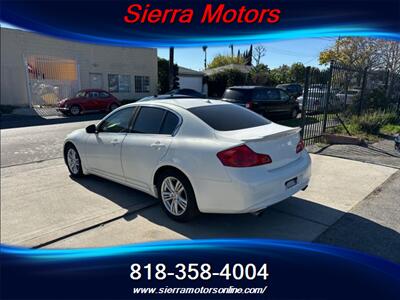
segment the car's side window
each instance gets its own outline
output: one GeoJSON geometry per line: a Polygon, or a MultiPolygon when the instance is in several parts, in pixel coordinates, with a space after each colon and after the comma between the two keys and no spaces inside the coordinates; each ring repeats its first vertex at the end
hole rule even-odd
{"type": "Polygon", "coordinates": [[[159,134],[166,110],[162,109],[153,107],[141,107],[139,112],[136,118],[132,131],[133,133],[154,134],[159,134]]]}
{"type": "Polygon", "coordinates": [[[167,112],[164,118],[164,120],[161,127],[160,134],[165,134],[172,135],[174,132],[179,123],[179,118],[174,113],[168,112],[167,112]]]}
{"type": "Polygon", "coordinates": [[[89,98],[98,98],[99,97],[99,93],[97,92],[90,92],[89,94],[89,98]]]}
{"type": "Polygon", "coordinates": [[[281,99],[280,94],[278,89],[266,89],[265,91],[265,95],[266,95],[264,99],[270,101],[276,101],[281,99]]]}
{"type": "Polygon", "coordinates": [[[100,98],[109,98],[110,96],[111,95],[105,92],[100,92],[99,95],[100,98]]]}
{"type": "Polygon", "coordinates": [[[85,97],[86,93],[87,92],[82,91],[80,92],[78,92],[76,96],[77,98],[81,98],[85,97]]]}
{"type": "Polygon", "coordinates": [[[278,91],[280,92],[280,96],[281,100],[286,101],[290,100],[289,99],[289,95],[284,91],[282,90],[278,91]]]}
{"type": "Polygon", "coordinates": [[[255,89],[253,92],[254,97],[253,95],[254,100],[263,101],[268,100],[268,96],[267,91],[266,89],[255,89]]]}
{"type": "Polygon", "coordinates": [[[288,92],[296,92],[297,89],[296,86],[288,86],[287,89],[288,92]]]}
{"type": "Polygon", "coordinates": [[[129,128],[129,124],[135,109],[134,107],[129,107],[118,111],[114,113],[102,122],[101,126],[100,124],[99,132],[108,132],[115,133],[128,132],[129,128]]]}

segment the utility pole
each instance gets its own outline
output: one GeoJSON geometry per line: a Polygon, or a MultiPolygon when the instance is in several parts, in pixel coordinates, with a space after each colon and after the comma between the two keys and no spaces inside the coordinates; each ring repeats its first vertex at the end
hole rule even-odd
{"type": "Polygon", "coordinates": [[[174,47],[170,47],[169,50],[169,71],[168,75],[169,83],[169,88],[171,91],[174,87],[174,47]]]}

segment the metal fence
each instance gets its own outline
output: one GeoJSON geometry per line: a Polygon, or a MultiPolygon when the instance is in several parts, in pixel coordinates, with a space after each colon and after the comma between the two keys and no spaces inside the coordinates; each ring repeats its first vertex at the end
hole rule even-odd
{"type": "Polygon", "coordinates": [[[337,126],[344,126],[343,120],[353,115],[360,115],[369,111],[388,110],[400,112],[400,74],[393,73],[383,70],[377,70],[359,69],[343,65],[332,61],[329,68],[325,70],[320,70],[316,68],[307,67],[306,69],[303,99],[300,104],[302,111],[301,119],[302,136],[306,144],[310,144],[322,141],[324,135],[329,128],[337,126]]]}
{"type": "Polygon", "coordinates": [[[72,96],[74,94],[79,90],[78,66],[75,60],[56,57],[33,55],[25,57],[29,102],[31,107],[40,107],[55,106],[61,99],[72,96]]]}

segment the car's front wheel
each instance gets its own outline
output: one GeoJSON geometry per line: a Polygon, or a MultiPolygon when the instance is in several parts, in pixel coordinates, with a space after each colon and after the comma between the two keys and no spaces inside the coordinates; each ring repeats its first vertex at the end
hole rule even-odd
{"type": "Polygon", "coordinates": [[[65,146],[64,153],[65,162],[66,162],[68,169],[72,177],[80,177],[83,175],[82,166],[81,160],[78,152],[74,145],[73,145],[69,143],[65,146]]]}
{"type": "Polygon", "coordinates": [[[114,110],[119,107],[116,103],[112,103],[110,106],[109,110],[110,112],[114,110]]]}
{"type": "Polygon", "coordinates": [[[72,105],[69,110],[70,114],[74,116],[76,116],[80,114],[81,113],[81,109],[79,105],[72,105]]]}
{"type": "Polygon", "coordinates": [[[170,218],[180,222],[185,222],[191,220],[199,213],[194,192],[189,180],[184,175],[177,171],[173,170],[168,170],[159,176],[157,184],[158,196],[162,204],[163,209],[170,218]]]}

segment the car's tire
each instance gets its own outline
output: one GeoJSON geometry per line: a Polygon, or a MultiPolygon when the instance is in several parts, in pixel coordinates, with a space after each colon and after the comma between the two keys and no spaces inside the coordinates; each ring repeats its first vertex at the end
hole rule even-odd
{"type": "Polygon", "coordinates": [[[119,107],[119,105],[115,103],[112,103],[109,108],[109,112],[113,111],[114,110],[119,107]]]}
{"type": "Polygon", "coordinates": [[[61,111],[61,114],[64,116],[69,116],[70,115],[69,111],[61,111]]]}
{"type": "Polygon", "coordinates": [[[168,216],[172,219],[179,222],[186,222],[196,217],[199,213],[195,195],[191,184],[185,175],[176,170],[171,169],[164,172],[159,176],[158,176],[156,185],[157,187],[158,197],[161,203],[163,209],[168,216]]]}
{"type": "Polygon", "coordinates": [[[81,159],[78,152],[76,148],[73,144],[69,143],[65,145],[64,152],[64,156],[65,162],[72,177],[82,177],[83,175],[82,164],[81,159]]]}
{"type": "Polygon", "coordinates": [[[296,119],[299,113],[299,110],[296,108],[295,108],[291,111],[290,116],[292,119],[296,119]]]}
{"type": "Polygon", "coordinates": [[[73,105],[69,108],[69,112],[72,116],[76,116],[81,114],[81,109],[79,105],[73,105]]]}

